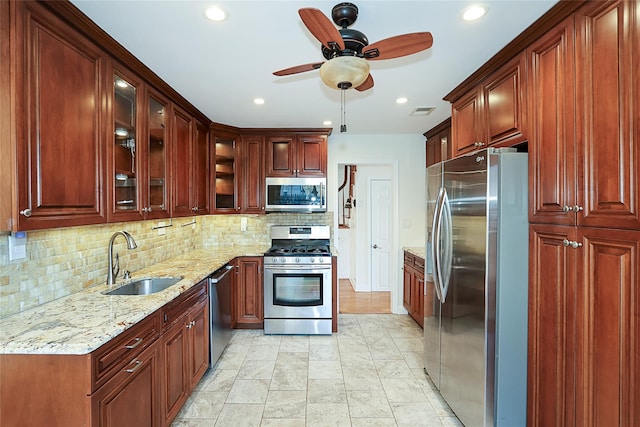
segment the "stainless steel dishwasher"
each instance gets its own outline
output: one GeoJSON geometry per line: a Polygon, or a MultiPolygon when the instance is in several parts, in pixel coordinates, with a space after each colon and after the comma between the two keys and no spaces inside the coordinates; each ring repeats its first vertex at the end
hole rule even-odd
{"type": "Polygon", "coordinates": [[[225,266],[217,270],[209,279],[210,309],[210,361],[209,366],[213,367],[220,357],[227,345],[231,337],[232,332],[231,325],[232,299],[231,298],[232,276],[229,274],[233,268],[230,264],[225,266]]]}

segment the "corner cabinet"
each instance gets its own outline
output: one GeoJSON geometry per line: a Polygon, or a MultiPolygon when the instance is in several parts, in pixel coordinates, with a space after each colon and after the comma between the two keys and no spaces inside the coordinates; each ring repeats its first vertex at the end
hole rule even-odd
{"type": "Polygon", "coordinates": [[[492,146],[510,146],[518,144],[527,140],[526,131],[526,94],[524,55],[521,54],[488,77],[483,83],[452,103],[452,155],[455,157],[476,150],[492,146]]]}
{"type": "Polygon", "coordinates": [[[313,134],[314,133],[305,134],[301,133],[279,136],[275,135],[267,137],[266,162],[266,177],[289,177],[293,176],[302,177],[326,177],[327,159],[327,131],[323,130],[324,134],[319,133],[313,134]]]}
{"type": "Polygon", "coordinates": [[[255,329],[262,329],[264,326],[263,279],[263,257],[238,257],[235,261],[235,282],[233,287],[232,298],[234,302],[234,308],[232,316],[232,324],[234,328],[255,329]]]}
{"type": "MultiPolygon", "coordinates": [[[[7,97],[14,97],[14,105],[6,102],[7,112],[2,122],[7,124],[7,129],[14,128],[16,134],[2,135],[3,152],[12,153],[5,145],[15,144],[17,161],[13,182],[17,202],[6,219],[12,229],[28,230],[99,223],[106,222],[103,164],[105,154],[102,125],[105,119],[102,104],[106,88],[104,79],[107,56],[100,48],[90,42],[38,2],[9,2],[1,8],[3,24],[11,23],[11,36],[7,39],[3,28],[3,52],[9,53],[8,40],[15,40],[15,55],[10,58],[3,58],[3,71],[8,71],[15,76],[15,89],[2,95],[4,105],[7,97]],[[8,124],[9,106],[15,113],[15,123],[8,124]]],[[[6,182],[2,191],[13,193],[6,182]]],[[[7,224],[0,224],[3,230],[7,224]]]]}

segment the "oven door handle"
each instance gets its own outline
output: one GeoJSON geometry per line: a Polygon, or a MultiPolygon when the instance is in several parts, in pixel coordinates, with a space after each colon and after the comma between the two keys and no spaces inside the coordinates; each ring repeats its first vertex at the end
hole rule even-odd
{"type": "Polygon", "coordinates": [[[293,271],[312,270],[310,271],[321,270],[327,270],[331,269],[331,265],[324,265],[314,264],[312,265],[265,265],[264,268],[265,270],[276,271],[286,271],[288,270],[293,271]]]}

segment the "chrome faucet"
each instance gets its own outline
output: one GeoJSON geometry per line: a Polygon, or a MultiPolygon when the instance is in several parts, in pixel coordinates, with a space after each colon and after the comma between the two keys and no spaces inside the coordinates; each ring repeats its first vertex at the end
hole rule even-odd
{"type": "Polygon", "coordinates": [[[117,231],[111,236],[108,247],[108,272],[107,285],[111,285],[115,284],[115,280],[119,272],[119,257],[117,253],[116,254],[115,264],[113,261],[113,244],[115,239],[118,235],[122,235],[126,239],[127,243],[127,249],[131,250],[137,248],[137,244],[133,238],[128,232],[124,231],[117,231]]]}

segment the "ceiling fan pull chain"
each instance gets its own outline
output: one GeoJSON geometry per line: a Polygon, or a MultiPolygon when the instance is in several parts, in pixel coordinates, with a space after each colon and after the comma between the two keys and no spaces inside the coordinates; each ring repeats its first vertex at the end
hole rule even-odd
{"type": "Polygon", "coordinates": [[[347,90],[343,89],[341,91],[341,121],[340,132],[343,133],[347,131],[346,124],[345,100],[345,95],[346,91],[347,90]]]}

